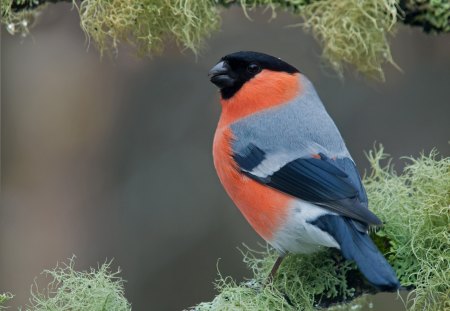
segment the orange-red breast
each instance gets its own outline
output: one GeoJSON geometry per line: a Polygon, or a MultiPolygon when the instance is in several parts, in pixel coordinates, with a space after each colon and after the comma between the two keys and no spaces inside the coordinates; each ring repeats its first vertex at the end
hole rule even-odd
{"type": "Polygon", "coordinates": [[[210,80],[220,89],[222,112],[215,135],[213,149],[214,163],[220,180],[228,194],[254,229],[281,254],[272,271],[273,276],[286,252],[299,253],[310,253],[325,247],[337,248],[347,260],[354,260],[369,282],[381,290],[395,291],[400,285],[394,271],[373,243],[367,233],[369,225],[380,225],[381,221],[369,210],[367,196],[355,165],[336,126],[326,111],[310,81],[295,68],[280,59],[258,52],[237,52],[224,57],[209,72],[210,80]]]}

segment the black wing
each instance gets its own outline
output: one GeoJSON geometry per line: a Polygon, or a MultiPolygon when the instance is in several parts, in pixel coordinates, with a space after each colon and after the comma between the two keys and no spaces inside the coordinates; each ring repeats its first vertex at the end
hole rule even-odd
{"type": "Polygon", "coordinates": [[[252,174],[252,170],[260,164],[263,160],[267,160],[265,152],[253,144],[246,148],[245,154],[235,154],[234,159],[244,174],[253,179],[285,193],[320,206],[363,223],[363,224],[378,225],[382,224],[378,217],[368,210],[367,205],[367,197],[357,170],[353,162],[350,158],[346,158],[333,160],[320,153],[318,158],[299,158],[287,163],[277,171],[268,176],[262,177],[252,174]]]}

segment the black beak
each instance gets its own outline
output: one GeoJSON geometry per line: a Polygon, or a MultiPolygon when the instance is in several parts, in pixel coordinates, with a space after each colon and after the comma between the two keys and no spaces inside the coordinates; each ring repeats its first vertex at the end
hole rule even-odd
{"type": "Polygon", "coordinates": [[[227,87],[229,87],[233,85],[235,81],[233,77],[232,76],[232,71],[230,67],[225,61],[222,61],[217,64],[209,71],[208,75],[210,79],[211,82],[221,89],[227,87]]]}

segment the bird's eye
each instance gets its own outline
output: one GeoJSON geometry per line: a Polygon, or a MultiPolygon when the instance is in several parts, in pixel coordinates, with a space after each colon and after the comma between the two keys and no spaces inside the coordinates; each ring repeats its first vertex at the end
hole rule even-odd
{"type": "Polygon", "coordinates": [[[250,74],[256,74],[260,72],[261,70],[261,68],[259,64],[255,63],[252,63],[248,65],[247,70],[250,74]]]}

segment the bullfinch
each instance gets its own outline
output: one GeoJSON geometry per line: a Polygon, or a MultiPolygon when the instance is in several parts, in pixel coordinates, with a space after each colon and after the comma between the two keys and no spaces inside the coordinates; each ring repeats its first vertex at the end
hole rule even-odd
{"type": "Polygon", "coordinates": [[[278,58],[258,52],[243,51],[224,56],[209,72],[210,81],[219,88],[222,111],[214,137],[213,148],[214,163],[219,179],[230,197],[256,232],[280,253],[269,276],[274,276],[286,253],[308,254],[324,248],[334,248],[340,250],[344,258],[355,262],[360,271],[371,284],[382,291],[396,291],[400,286],[395,272],[374,244],[368,234],[369,227],[382,225],[380,219],[368,209],[368,199],[358,171],[335,124],[326,111],[311,82],[294,67],[278,58]]]}

